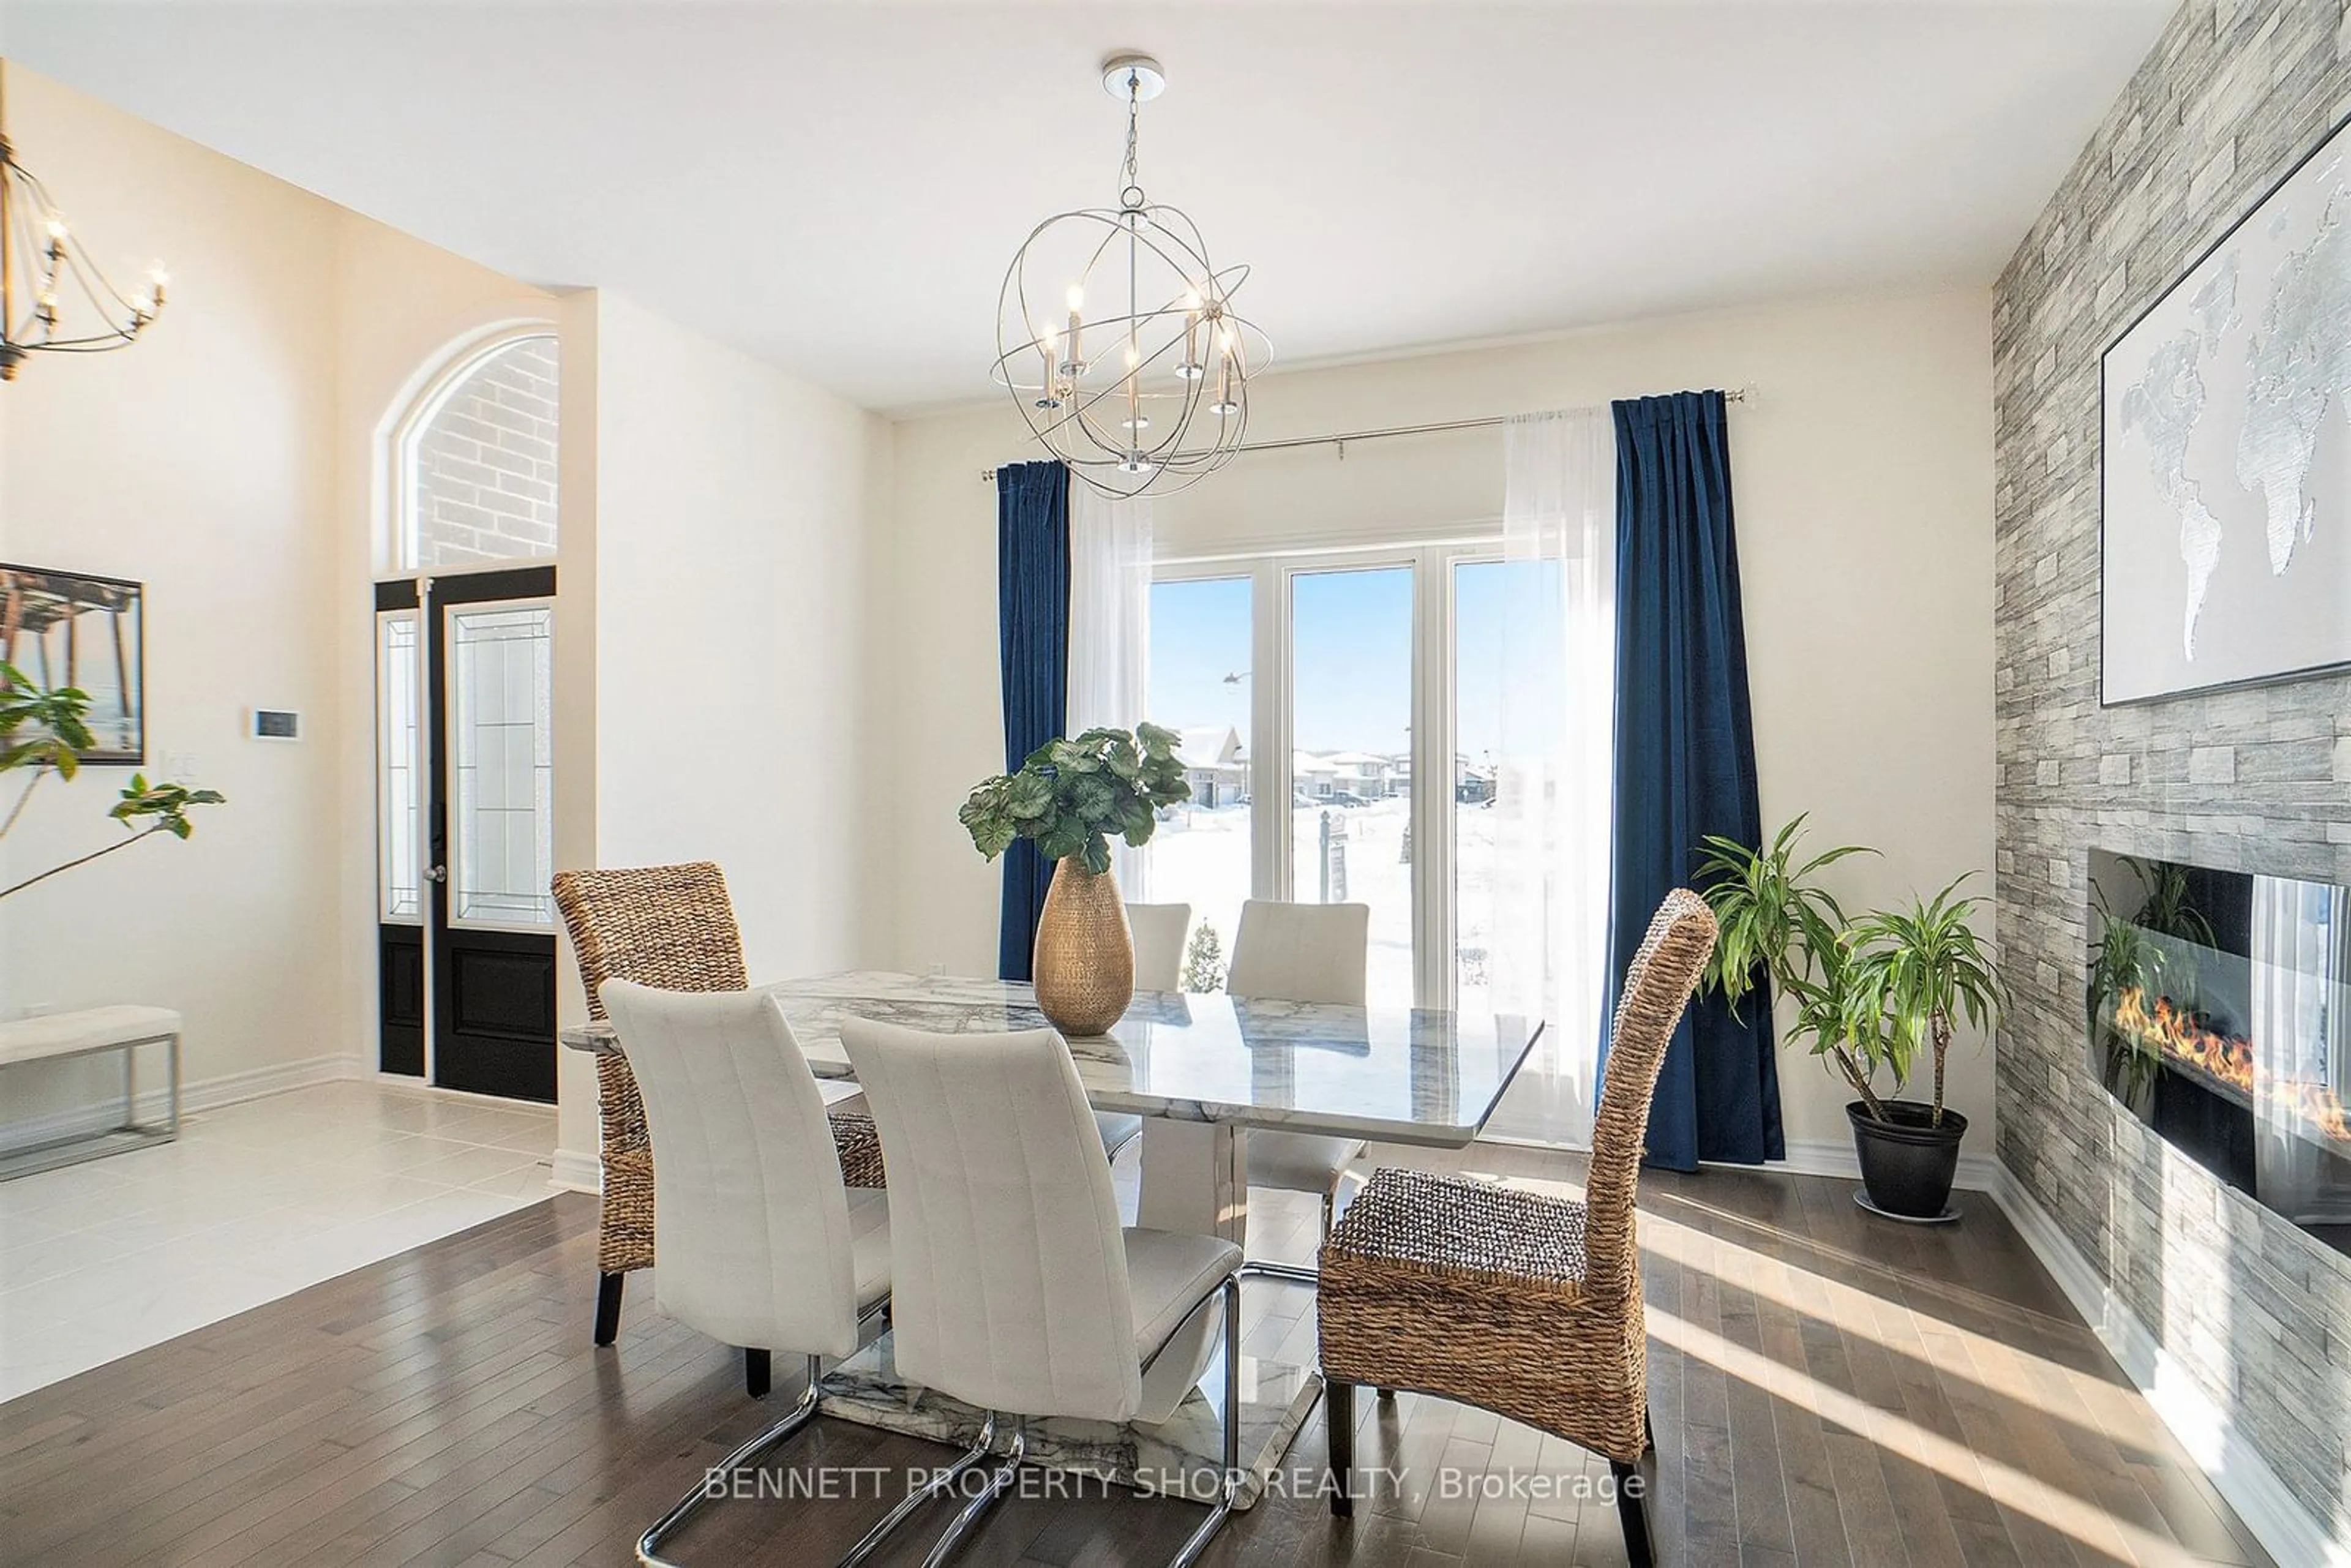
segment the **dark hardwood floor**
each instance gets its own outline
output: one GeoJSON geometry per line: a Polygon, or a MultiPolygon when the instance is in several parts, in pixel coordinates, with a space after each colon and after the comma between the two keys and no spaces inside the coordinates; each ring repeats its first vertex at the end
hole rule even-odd
{"type": "MultiPolygon", "coordinates": [[[[647,1279],[632,1280],[618,1345],[592,1351],[594,1204],[567,1195],[0,1406],[0,1563],[30,1564],[630,1563],[636,1533],[729,1448],[781,1412],[799,1389],[780,1358],[768,1398],[747,1399],[737,1356],[658,1314],[647,1279]]],[[[1968,1194],[1961,1226],[1920,1231],[1873,1220],[1832,1180],[1714,1172],[1643,1178],[1661,1562],[1697,1568],[2268,1561],[2112,1364],[1989,1199],[1968,1194]]],[[[1230,1525],[1209,1553],[1212,1563],[1448,1565],[1623,1562],[1613,1506],[1557,1495],[1605,1467],[1553,1438],[1466,1407],[1409,1396],[1358,1400],[1357,1464],[1405,1476],[1341,1524],[1314,1499],[1274,1498],[1230,1525]]],[[[894,1498],[903,1470],[943,1463],[946,1449],[843,1424],[819,1422],[779,1458],[805,1493],[829,1471],[841,1496],[725,1503],[676,1543],[686,1563],[830,1563],[894,1498]]],[[[1093,1488],[1081,1495],[1015,1497],[992,1515],[960,1561],[976,1565],[1162,1563],[1200,1516],[1196,1506],[1093,1488]]],[[[1482,1145],[1455,1156],[1395,1150],[1388,1157],[1562,1187],[1577,1178],[1575,1159],[1482,1145]]],[[[1311,1293],[1252,1284],[1250,1348],[1311,1354],[1311,1293]]],[[[1257,1213],[1263,1250],[1301,1256],[1311,1240],[1311,1203],[1269,1198],[1257,1213]]],[[[945,1507],[904,1531],[890,1563],[914,1563],[946,1518],[945,1507]]],[[[1290,1457],[1311,1477],[1326,1451],[1318,1417],[1290,1457]]]]}

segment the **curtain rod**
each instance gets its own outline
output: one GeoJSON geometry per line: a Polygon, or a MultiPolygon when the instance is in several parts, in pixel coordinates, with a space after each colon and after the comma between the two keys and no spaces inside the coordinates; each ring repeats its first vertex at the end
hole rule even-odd
{"type": "MultiPolygon", "coordinates": [[[[1241,443],[1236,453],[1265,452],[1331,444],[1343,448],[1351,443],[1501,426],[1519,415],[1485,417],[1319,435],[1241,443]]],[[[1726,402],[1749,402],[1755,389],[1749,385],[1724,392],[1726,402]]],[[[982,483],[994,483],[998,470],[992,466],[978,471],[982,483]]]]}

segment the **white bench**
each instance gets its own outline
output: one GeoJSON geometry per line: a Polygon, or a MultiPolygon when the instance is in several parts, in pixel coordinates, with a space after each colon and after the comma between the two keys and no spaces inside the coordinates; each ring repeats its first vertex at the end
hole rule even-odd
{"type": "Polygon", "coordinates": [[[45,1141],[0,1154],[0,1180],[177,1137],[179,1127],[181,1018],[173,1009],[123,1004],[0,1023],[0,1071],[32,1061],[55,1061],[119,1050],[123,1057],[122,1121],[115,1127],[45,1141]],[[136,1050],[151,1043],[168,1045],[169,1071],[166,1119],[161,1124],[140,1124],[136,1109],[136,1050]]]}

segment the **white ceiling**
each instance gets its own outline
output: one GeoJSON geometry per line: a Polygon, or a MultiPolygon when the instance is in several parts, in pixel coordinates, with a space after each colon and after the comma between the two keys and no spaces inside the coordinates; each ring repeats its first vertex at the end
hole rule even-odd
{"type": "Polygon", "coordinates": [[[1143,111],[1143,175],[1153,197],[1188,209],[1220,262],[1253,265],[1243,303],[1292,364],[1828,291],[1991,280],[2157,35],[2173,0],[1881,0],[1580,4],[931,5],[475,0],[473,5],[5,0],[5,48],[30,67],[427,240],[528,280],[610,287],[869,406],[890,411],[986,396],[1000,275],[1031,224],[1052,211],[1113,201],[1123,112],[1100,88],[1096,62],[1113,47],[1151,49],[1169,69],[1169,94],[1143,111]]]}

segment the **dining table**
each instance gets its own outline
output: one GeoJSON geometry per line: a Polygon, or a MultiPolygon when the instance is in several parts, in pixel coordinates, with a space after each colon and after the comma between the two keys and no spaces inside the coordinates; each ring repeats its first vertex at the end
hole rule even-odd
{"type": "MultiPolygon", "coordinates": [[[[1102,1036],[1066,1038],[1081,1084],[1094,1111],[1143,1118],[1136,1224],[1217,1235],[1247,1246],[1249,1139],[1256,1132],[1348,1136],[1383,1144],[1458,1149],[1475,1141],[1543,1033],[1540,1017],[1384,1006],[1355,1007],[1192,993],[1137,991],[1121,1019],[1102,1036]]],[[[761,988],[776,998],[814,1073],[837,1093],[855,1079],[838,1033],[843,1019],[863,1019],[939,1033],[983,1033],[1050,1028],[1026,982],[862,970],[786,980],[761,988]]],[[[1123,1484],[1214,1502],[1221,1478],[1220,1416],[1197,1388],[1170,1421],[1153,1427],[1060,1420],[1029,1423],[1029,1458],[1044,1465],[1106,1476],[1123,1484]]],[[[942,1441],[967,1442],[984,1414],[896,1378],[886,1330],[824,1379],[823,1410],[830,1416],[942,1441]]],[[[1238,1507],[1256,1501],[1321,1393],[1311,1359],[1244,1355],[1241,1452],[1251,1457],[1238,1507]]],[[[562,1030],[568,1048],[626,1055],[626,1042],[607,1021],[562,1030]]],[[[1269,1280],[1263,1289],[1298,1288],[1269,1280]]]]}

